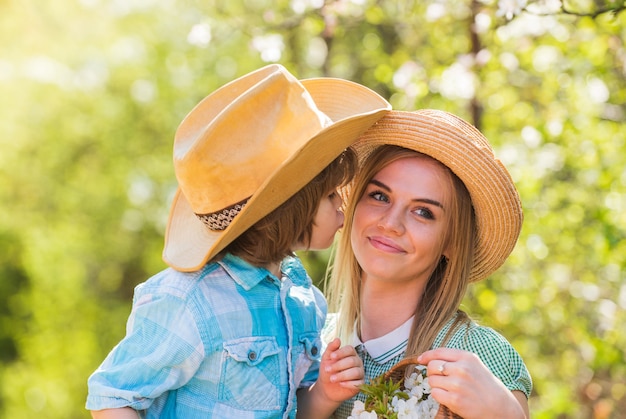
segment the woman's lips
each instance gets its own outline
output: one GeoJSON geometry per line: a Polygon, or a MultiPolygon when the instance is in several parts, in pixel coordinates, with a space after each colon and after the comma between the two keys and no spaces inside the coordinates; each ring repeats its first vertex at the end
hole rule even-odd
{"type": "Polygon", "coordinates": [[[384,252],[393,253],[404,253],[404,250],[398,245],[394,241],[382,236],[371,236],[367,238],[373,247],[384,252]]]}

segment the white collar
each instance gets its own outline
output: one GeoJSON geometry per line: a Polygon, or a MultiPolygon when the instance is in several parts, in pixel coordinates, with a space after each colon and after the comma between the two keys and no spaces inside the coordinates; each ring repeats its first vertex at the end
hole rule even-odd
{"type": "Polygon", "coordinates": [[[359,339],[356,329],[353,334],[353,346],[362,345],[373,359],[379,363],[383,363],[405,351],[406,349],[414,317],[413,316],[397,328],[383,336],[363,342],[359,339]]]}

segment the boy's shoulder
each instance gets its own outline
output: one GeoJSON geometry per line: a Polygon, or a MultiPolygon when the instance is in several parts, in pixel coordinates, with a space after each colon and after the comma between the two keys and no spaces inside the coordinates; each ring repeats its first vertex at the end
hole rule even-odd
{"type": "Polygon", "coordinates": [[[307,272],[301,260],[298,256],[294,254],[286,257],[281,264],[281,270],[284,274],[288,276],[295,285],[304,286],[312,286],[312,281],[307,272]]]}
{"type": "Polygon", "coordinates": [[[209,263],[201,270],[190,272],[183,272],[168,268],[154,275],[144,282],[136,286],[135,290],[135,294],[152,293],[166,293],[183,298],[197,288],[198,282],[220,268],[217,263],[209,263]]]}

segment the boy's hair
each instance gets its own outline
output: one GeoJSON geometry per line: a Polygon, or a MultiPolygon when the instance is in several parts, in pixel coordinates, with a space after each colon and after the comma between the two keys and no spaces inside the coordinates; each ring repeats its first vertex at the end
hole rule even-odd
{"type": "Polygon", "coordinates": [[[279,262],[287,256],[292,254],[294,246],[299,243],[309,244],[311,239],[315,216],[322,199],[334,190],[345,185],[350,182],[356,171],[357,163],[356,153],[350,148],[348,148],[332,162],[310,182],[280,206],[252,226],[226,247],[224,251],[238,256],[252,264],[259,266],[279,262]]]}

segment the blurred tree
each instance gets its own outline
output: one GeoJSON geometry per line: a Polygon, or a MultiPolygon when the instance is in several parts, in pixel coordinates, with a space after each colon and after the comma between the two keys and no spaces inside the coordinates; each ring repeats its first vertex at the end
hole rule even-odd
{"type": "MultiPolygon", "coordinates": [[[[86,380],[123,333],[134,287],[165,266],[160,258],[164,226],[175,184],[171,161],[172,140],[179,121],[202,97],[234,78],[270,62],[281,62],[301,78],[325,75],[360,81],[388,97],[396,109],[437,108],[452,111],[480,126],[517,181],[525,209],[525,222],[519,244],[507,264],[490,279],[472,287],[464,305],[481,321],[505,333],[524,356],[536,383],[531,405],[534,418],[619,418],[626,409],[626,339],[621,326],[626,320],[626,48],[624,0],[581,2],[467,0],[415,1],[383,0],[235,0],[229,1],[103,0],[0,1],[0,184],[0,325],[0,417],[84,418],[86,380]]],[[[321,283],[328,253],[302,253],[313,277],[321,283]]]]}

